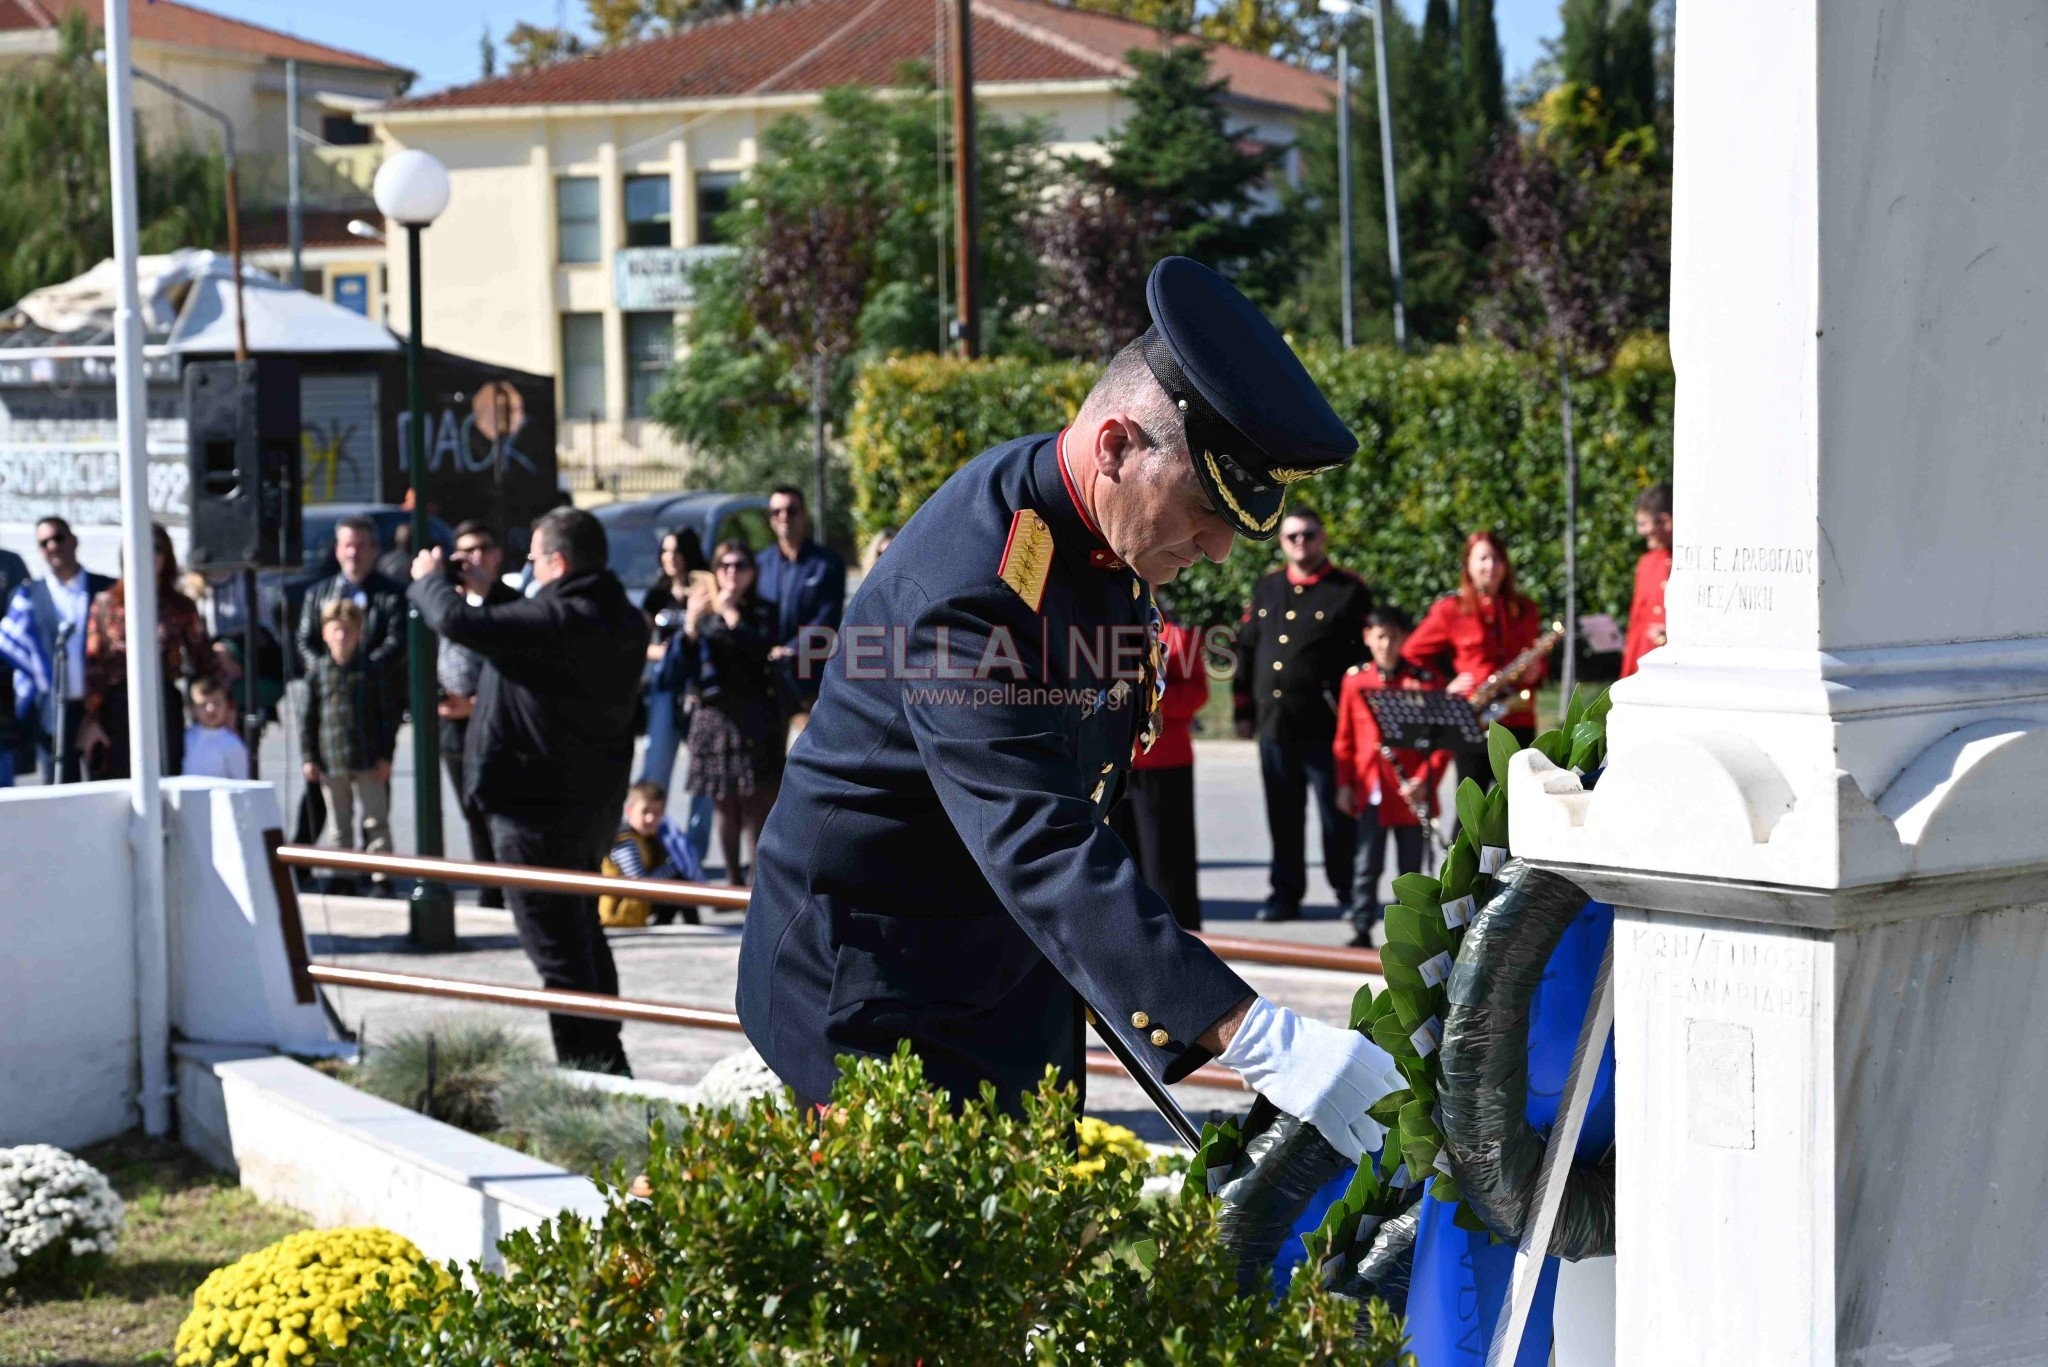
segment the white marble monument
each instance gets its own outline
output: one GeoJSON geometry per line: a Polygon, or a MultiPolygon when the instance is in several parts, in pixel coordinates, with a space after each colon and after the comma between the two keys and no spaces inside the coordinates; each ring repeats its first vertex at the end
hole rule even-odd
{"type": "Polygon", "coordinates": [[[1675,569],[1667,593],[1671,643],[1615,691],[1609,768],[1594,791],[1530,753],[1513,772],[1512,847],[1615,903],[1618,1162],[1617,1361],[1632,1364],[1991,1364],[2048,1362],[2048,607],[2048,8],[2038,1],[1716,0],[1678,6],[1672,346],[1678,375],[1675,569]]]}

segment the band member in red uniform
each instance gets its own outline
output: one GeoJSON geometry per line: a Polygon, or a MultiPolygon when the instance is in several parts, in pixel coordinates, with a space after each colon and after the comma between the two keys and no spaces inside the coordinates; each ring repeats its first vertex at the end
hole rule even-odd
{"type": "MultiPolygon", "coordinates": [[[[1461,589],[1435,602],[1403,647],[1402,656],[1411,663],[1452,676],[1447,692],[1464,697],[1534,643],[1543,630],[1538,605],[1517,589],[1508,552],[1496,533],[1486,530],[1470,534],[1465,544],[1461,589]]],[[[1486,787],[1492,776],[1484,745],[1462,748],[1455,753],[1460,783],[1469,776],[1486,787]]],[[[1536,718],[1533,702],[1520,701],[1499,719],[1526,746],[1535,738],[1536,718]]],[[[1547,673],[1547,661],[1538,661],[1517,687],[1533,692],[1547,673]]]]}
{"type": "Polygon", "coordinates": [[[1404,661],[1400,650],[1410,631],[1411,621],[1398,607],[1383,605],[1370,612],[1363,638],[1372,658],[1348,671],[1341,693],[1334,747],[1338,807],[1357,821],[1358,837],[1350,946],[1371,947],[1370,929],[1382,914],[1380,888],[1388,836],[1394,840],[1398,873],[1422,872],[1427,842],[1417,811],[1434,820],[1437,790],[1452,759],[1447,750],[1383,749],[1383,737],[1367,694],[1388,689],[1441,690],[1444,680],[1432,670],[1404,661]]]}
{"type": "Polygon", "coordinates": [[[1620,676],[1625,678],[1637,671],[1642,656],[1666,643],[1665,590],[1672,568],[1672,501],[1670,485],[1658,484],[1645,489],[1636,502],[1634,510],[1636,532],[1648,545],[1637,566],[1620,676]]]}
{"type": "Polygon", "coordinates": [[[1203,664],[1199,634],[1169,620],[1161,628],[1166,686],[1160,704],[1161,730],[1151,749],[1135,750],[1124,799],[1112,810],[1110,824],[1137,858],[1143,879],[1166,900],[1178,925],[1190,931],[1201,929],[1191,721],[1209,698],[1209,684],[1203,664]]]}

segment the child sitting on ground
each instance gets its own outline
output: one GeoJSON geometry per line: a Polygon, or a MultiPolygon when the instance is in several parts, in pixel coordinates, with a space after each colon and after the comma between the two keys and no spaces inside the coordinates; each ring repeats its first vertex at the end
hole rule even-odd
{"type": "MultiPolygon", "coordinates": [[[[700,883],[704,877],[702,866],[683,829],[666,817],[666,790],[658,782],[642,781],[629,788],[621,825],[601,866],[603,874],[618,877],[668,879],[700,883]]],[[[687,925],[700,925],[699,908],[606,894],[599,901],[600,921],[607,927],[633,927],[669,924],[679,912],[687,925]]]]}
{"type": "Polygon", "coordinates": [[[199,678],[190,685],[189,710],[192,721],[185,733],[182,771],[184,775],[246,780],[249,776],[249,757],[246,745],[236,732],[236,710],[223,683],[214,678],[199,678]]]}

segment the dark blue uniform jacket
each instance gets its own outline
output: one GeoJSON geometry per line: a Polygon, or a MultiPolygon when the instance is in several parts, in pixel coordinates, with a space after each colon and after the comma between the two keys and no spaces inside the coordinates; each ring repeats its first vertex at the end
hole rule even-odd
{"type": "Polygon", "coordinates": [[[820,703],[792,752],[780,794],[762,839],[740,961],[738,1008],[751,1041],[782,1079],[811,1101],[830,1095],[839,1052],[883,1053],[909,1038],[934,1081],[964,1099],[989,1080],[1009,1106],[1054,1064],[1081,1085],[1080,991],[1162,1079],[1174,1081],[1210,1057],[1194,1041],[1252,989],[1176,922],[1104,819],[1119,793],[1146,712],[1140,680],[1150,589],[1109,553],[1068,492],[1052,434],[997,446],[958,471],[907,524],[849,603],[836,652],[825,667],[820,703]],[[1037,607],[999,574],[1020,510],[1033,510],[1049,530],[1051,562],[1037,607]]]}

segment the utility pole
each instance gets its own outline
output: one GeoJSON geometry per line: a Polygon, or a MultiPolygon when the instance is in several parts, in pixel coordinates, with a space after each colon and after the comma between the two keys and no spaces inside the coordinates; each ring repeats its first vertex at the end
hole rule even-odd
{"type": "Polygon", "coordinates": [[[971,35],[971,0],[955,0],[951,14],[953,71],[954,177],[956,216],[955,290],[957,305],[955,332],[962,356],[973,359],[981,352],[980,318],[976,134],[971,35]]]}
{"type": "Polygon", "coordinates": [[[288,236],[291,264],[291,283],[294,289],[304,289],[302,262],[303,240],[303,211],[301,169],[300,103],[297,61],[287,58],[286,67],[288,201],[288,236]]]}

